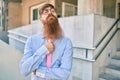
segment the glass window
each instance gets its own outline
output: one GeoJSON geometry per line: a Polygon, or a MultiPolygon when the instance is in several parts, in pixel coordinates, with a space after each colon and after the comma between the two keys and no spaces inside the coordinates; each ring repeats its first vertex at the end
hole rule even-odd
{"type": "Polygon", "coordinates": [[[38,7],[37,9],[33,9],[33,20],[38,20],[38,7]]]}
{"type": "Polygon", "coordinates": [[[39,16],[40,18],[39,12],[39,8],[44,4],[46,3],[41,3],[43,4],[36,5],[31,7],[30,10],[31,11],[30,16],[30,23],[33,23],[39,21],[39,16]]]}
{"type": "Polygon", "coordinates": [[[69,5],[65,5],[65,15],[63,16],[72,16],[73,14],[73,7],[69,5]]]}
{"type": "Polygon", "coordinates": [[[77,15],[77,6],[74,5],[69,3],[63,2],[62,5],[62,15],[63,17],[70,16],[77,15]]]}

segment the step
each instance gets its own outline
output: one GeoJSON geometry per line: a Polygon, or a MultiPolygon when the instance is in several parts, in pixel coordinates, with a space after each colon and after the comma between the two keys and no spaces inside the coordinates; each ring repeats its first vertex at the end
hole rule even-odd
{"type": "Polygon", "coordinates": [[[111,63],[112,65],[119,66],[120,68],[120,56],[114,56],[113,58],[112,56],[111,63]]]}
{"type": "Polygon", "coordinates": [[[120,60],[120,56],[115,56],[113,57],[111,58],[113,59],[120,60]]]}
{"type": "Polygon", "coordinates": [[[107,74],[114,75],[112,76],[119,77],[120,79],[120,67],[113,65],[111,65],[111,64],[107,66],[105,72],[107,74]]]}
{"type": "Polygon", "coordinates": [[[116,56],[120,56],[120,51],[117,51],[116,54],[116,56]]]}
{"type": "Polygon", "coordinates": [[[100,74],[99,76],[99,80],[120,80],[120,78],[114,76],[109,74],[100,74]]]}

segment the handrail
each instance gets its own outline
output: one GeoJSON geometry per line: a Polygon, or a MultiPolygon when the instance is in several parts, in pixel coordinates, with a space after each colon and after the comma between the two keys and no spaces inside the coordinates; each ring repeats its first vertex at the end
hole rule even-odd
{"type": "MultiPolygon", "coordinates": [[[[95,61],[96,61],[103,51],[109,43],[114,36],[117,32],[119,29],[120,31],[120,29],[116,28],[116,29],[112,35],[104,46],[100,51],[93,59],[95,61]]],[[[120,20],[120,19],[117,19],[112,26],[105,35],[97,45],[96,48],[100,47],[99,46],[105,38],[111,31],[114,27],[120,20]]]]}
{"type": "Polygon", "coordinates": [[[99,42],[95,47],[96,48],[87,48],[83,47],[85,48],[81,47],[72,47],[74,48],[85,49],[92,50],[98,48],[98,47],[106,37],[114,27],[120,20],[120,18],[118,18],[113,24],[112,26],[108,31],[99,42]]]}
{"type": "MultiPolygon", "coordinates": [[[[120,19],[117,19],[113,24],[112,26],[108,31],[103,37],[100,41],[95,47],[96,48],[90,48],[92,49],[88,48],[84,48],[74,47],[72,48],[85,49],[86,51],[86,57],[88,53],[88,50],[93,50],[98,48],[102,42],[111,31],[114,27],[116,24],[117,26],[117,24],[120,20],[120,19]]],[[[120,29],[116,28],[116,29],[113,33],[111,37],[109,38],[107,42],[97,55],[95,57],[94,56],[92,60],[85,59],[81,59],[81,60],[93,62],[96,61],[106,47],[110,42],[114,36],[117,32],[119,29],[120,31],[120,29]]]]}
{"type": "Polygon", "coordinates": [[[106,47],[110,42],[119,29],[116,29],[112,35],[104,46],[100,51],[93,59],[95,60],[99,59],[98,58],[106,47]]]}
{"type": "Polygon", "coordinates": [[[83,47],[74,47],[73,45],[73,48],[78,49],[82,49],[93,50],[97,48],[93,48],[83,47]]]}
{"type": "Polygon", "coordinates": [[[95,47],[97,48],[102,42],[105,38],[110,32],[114,27],[120,20],[119,17],[113,24],[112,26],[108,31],[103,37],[100,41],[95,47]]]}
{"type": "Polygon", "coordinates": [[[11,34],[13,34],[21,36],[25,38],[27,38],[30,37],[23,34],[17,32],[9,31],[7,31],[11,34]]]}

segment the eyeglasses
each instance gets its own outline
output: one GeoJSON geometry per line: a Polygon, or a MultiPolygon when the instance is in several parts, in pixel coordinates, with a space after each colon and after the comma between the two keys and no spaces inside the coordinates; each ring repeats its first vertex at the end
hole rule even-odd
{"type": "Polygon", "coordinates": [[[45,11],[44,9],[42,13],[46,15],[48,15],[50,13],[56,13],[55,9],[45,9],[45,11]]]}

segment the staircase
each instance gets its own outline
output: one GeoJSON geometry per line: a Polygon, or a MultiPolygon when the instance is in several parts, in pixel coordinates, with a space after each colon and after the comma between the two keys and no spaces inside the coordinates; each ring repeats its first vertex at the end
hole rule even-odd
{"type": "Polygon", "coordinates": [[[111,62],[107,67],[106,65],[105,72],[104,74],[100,74],[99,76],[99,80],[120,80],[120,52],[117,52],[116,56],[112,57],[111,62]]]}

